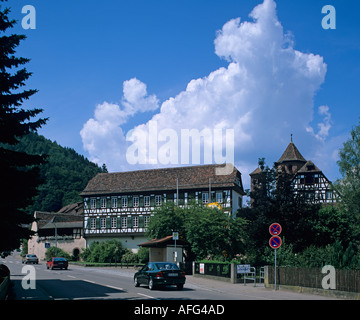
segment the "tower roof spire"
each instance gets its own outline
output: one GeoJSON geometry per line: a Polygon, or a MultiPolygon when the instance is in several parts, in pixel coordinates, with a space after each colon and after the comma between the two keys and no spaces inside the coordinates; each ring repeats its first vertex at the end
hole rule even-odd
{"type": "Polygon", "coordinates": [[[307,161],[306,160],[301,154],[295,145],[292,141],[292,133],[291,135],[291,141],[284,152],[280,158],[277,162],[278,164],[289,161],[299,161],[304,163],[304,165],[307,161]]]}

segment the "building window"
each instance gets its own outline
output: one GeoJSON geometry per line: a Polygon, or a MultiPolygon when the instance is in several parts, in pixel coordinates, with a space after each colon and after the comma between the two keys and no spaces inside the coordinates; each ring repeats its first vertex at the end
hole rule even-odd
{"type": "Polygon", "coordinates": [[[326,200],[332,200],[332,192],[330,191],[326,191],[326,200]]]}
{"type": "Polygon", "coordinates": [[[133,226],[134,228],[138,228],[139,224],[139,217],[138,216],[134,216],[133,219],[133,226]]]}
{"type": "Polygon", "coordinates": [[[96,199],[91,199],[91,209],[96,209],[96,199]]]}
{"type": "Polygon", "coordinates": [[[121,217],[121,228],[127,228],[127,217],[121,217]]]}
{"type": "Polygon", "coordinates": [[[126,208],[128,205],[128,201],[127,197],[122,197],[122,207],[126,208]]]}
{"type": "Polygon", "coordinates": [[[150,205],[150,196],[145,196],[144,199],[144,205],[145,207],[149,207],[150,205]]]}
{"type": "Polygon", "coordinates": [[[111,228],[117,228],[117,218],[116,217],[112,217],[111,220],[111,228]]]}
{"type": "Polygon", "coordinates": [[[231,190],[225,190],[224,193],[226,203],[230,203],[231,202],[230,191],[231,190]]]}
{"type": "Polygon", "coordinates": [[[111,204],[112,208],[117,208],[117,198],[112,198],[111,204]]]}
{"type": "Polygon", "coordinates": [[[209,194],[207,193],[202,193],[202,201],[205,205],[206,204],[209,202],[209,194]]]}
{"type": "Polygon", "coordinates": [[[162,201],[161,195],[156,195],[155,198],[155,206],[161,206],[161,201],[162,203],[161,199],[162,201]]]}
{"type": "Polygon", "coordinates": [[[105,229],[106,227],[106,218],[100,218],[100,227],[101,229],[105,229]]]}
{"type": "Polygon", "coordinates": [[[150,222],[150,216],[144,216],[144,227],[148,227],[150,222]]]}
{"type": "Polygon", "coordinates": [[[139,197],[133,197],[133,206],[135,207],[139,207],[139,197]]]}
{"type": "Polygon", "coordinates": [[[74,228],[73,231],[73,238],[76,239],[80,239],[81,237],[81,229],[79,228],[74,228]]]}
{"type": "Polygon", "coordinates": [[[95,229],[96,227],[96,219],[95,218],[91,218],[90,221],[90,229],[95,229]]]}
{"type": "Polygon", "coordinates": [[[217,192],[216,195],[216,202],[221,203],[223,202],[223,197],[222,192],[217,192]]]}
{"type": "Polygon", "coordinates": [[[101,207],[102,209],[106,208],[106,198],[101,198],[101,207]]]}

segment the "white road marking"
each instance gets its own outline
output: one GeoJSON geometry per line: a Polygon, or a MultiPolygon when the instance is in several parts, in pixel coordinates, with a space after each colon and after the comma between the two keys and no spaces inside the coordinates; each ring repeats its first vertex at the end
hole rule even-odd
{"type": "Polygon", "coordinates": [[[104,285],[107,287],[117,290],[123,291],[125,289],[122,288],[109,285],[104,285]]]}
{"type": "Polygon", "coordinates": [[[136,293],[139,295],[152,299],[156,299],[157,298],[144,294],[140,293],[136,293]]]}
{"type": "Polygon", "coordinates": [[[92,281],[84,279],[81,280],[88,282],[89,283],[90,283],[94,284],[108,287],[114,289],[122,291],[125,289],[122,288],[113,286],[100,283],[99,283],[92,281]]]}
{"type": "Polygon", "coordinates": [[[96,282],[84,279],[82,279],[83,281],[94,284],[98,284],[96,282]]]}

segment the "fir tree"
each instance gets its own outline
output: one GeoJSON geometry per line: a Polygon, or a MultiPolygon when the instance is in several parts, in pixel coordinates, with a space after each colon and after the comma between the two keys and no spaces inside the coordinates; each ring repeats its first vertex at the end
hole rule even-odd
{"type": "Polygon", "coordinates": [[[16,47],[25,39],[25,35],[7,34],[7,30],[12,28],[17,21],[9,19],[10,9],[6,8],[0,2],[0,144],[0,161],[2,189],[0,193],[0,252],[12,250],[18,248],[22,239],[27,239],[32,235],[27,225],[33,221],[33,217],[28,215],[23,211],[31,202],[36,193],[36,189],[40,182],[38,165],[45,161],[44,156],[31,155],[11,150],[6,146],[16,145],[21,137],[40,128],[45,123],[47,119],[30,120],[42,112],[42,109],[35,108],[27,111],[21,107],[24,101],[29,99],[38,90],[20,90],[25,86],[25,82],[32,74],[25,69],[20,67],[29,62],[29,59],[14,56],[16,47]]]}

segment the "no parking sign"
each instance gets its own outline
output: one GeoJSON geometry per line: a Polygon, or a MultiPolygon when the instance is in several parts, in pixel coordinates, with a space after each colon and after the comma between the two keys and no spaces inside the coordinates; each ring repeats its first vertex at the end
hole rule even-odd
{"type": "Polygon", "coordinates": [[[281,225],[278,223],[274,223],[270,225],[269,229],[269,233],[274,236],[278,236],[281,233],[282,229],[281,225]]]}
{"type": "Polygon", "coordinates": [[[274,260],[275,270],[275,279],[274,286],[276,291],[276,283],[277,285],[276,276],[277,272],[276,271],[277,266],[276,265],[276,249],[277,249],[281,246],[282,242],[281,238],[279,236],[280,232],[281,234],[282,229],[281,225],[278,223],[272,223],[269,228],[269,232],[272,236],[269,241],[269,244],[271,248],[275,250],[274,260]]]}
{"type": "Polygon", "coordinates": [[[269,243],[270,247],[274,249],[278,249],[281,246],[282,242],[281,238],[275,235],[270,238],[269,243]]]}

